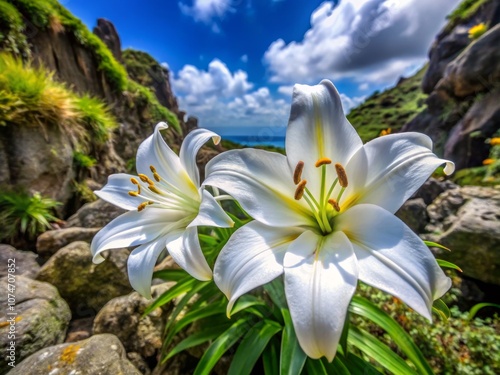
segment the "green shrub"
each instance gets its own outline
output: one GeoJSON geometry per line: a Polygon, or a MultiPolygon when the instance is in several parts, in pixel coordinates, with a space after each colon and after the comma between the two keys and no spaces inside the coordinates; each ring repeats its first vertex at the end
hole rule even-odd
{"type": "Polygon", "coordinates": [[[454,11],[447,16],[447,17],[453,25],[463,20],[467,20],[471,16],[477,11],[479,7],[490,0],[463,0],[454,10],[454,11]]]}
{"type": "Polygon", "coordinates": [[[94,142],[101,145],[106,143],[111,137],[113,130],[117,128],[118,124],[114,118],[109,112],[108,107],[99,99],[85,95],[81,97],[74,97],[75,104],[78,120],[89,132],[92,142],[94,142]]]}
{"type": "MultiPolygon", "coordinates": [[[[500,373],[500,320],[497,316],[485,319],[476,318],[469,322],[467,312],[460,312],[456,306],[451,307],[451,316],[448,321],[444,321],[436,315],[432,324],[394,297],[362,283],[358,289],[359,293],[374,302],[398,321],[411,336],[437,374],[451,374],[491,375],[500,373]]],[[[353,316],[350,322],[360,328],[365,329],[379,338],[394,350],[398,349],[385,332],[381,331],[379,327],[362,318],[353,316]]],[[[456,288],[452,288],[443,298],[447,304],[451,304],[460,296],[460,291],[456,288]]]]}
{"type": "Polygon", "coordinates": [[[5,50],[20,55],[27,55],[29,50],[26,38],[23,32],[25,26],[21,15],[14,6],[4,0],[0,0],[0,49],[5,50]]]}
{"type": "Polygon", "coordinates": [[[73,160],[75,164],[79,167],[88,169],[94,167],[97,163],[96,159],[86,154],[79,151],[74,151],[73,154],[73,160]]]}
{"type": "Polygon", "coordinates": [[[13,240],[26,235],[30,241],[38,235],[46,230],[51,228],[50,222],[59,220],[53,214],[53,209],[62,204],[52,199],[43,197],[38,193],[31,195],[25,192],[9,191],[0,192],[0,225],[2,229],[0,232],[0,240],[13,240]]]}

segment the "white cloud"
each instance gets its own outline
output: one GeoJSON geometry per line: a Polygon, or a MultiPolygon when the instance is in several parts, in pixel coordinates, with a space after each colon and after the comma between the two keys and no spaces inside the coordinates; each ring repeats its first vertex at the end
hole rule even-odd
{"type": "Polygon", "coordinates": [[[340,93],[340,96],[342,104],[343,109],[346,114],[350,112],[351,109],[357,106],[363,102],[366,98],[366,96],[354,97],[353,98],[349,97],[342,93],[340,93]]]}
{"type": "Polygon", "coordinates": [[[288,119],[289,109],[289,102],[283,99],[274,99],[266,87],[262,87],[252,91],[253,84],[248,81],[247,73],[241,70],[231,72],[222,61],[215,59],[209,65],[207,70],[201,70],[191,65],[184,66],[172,79],[173,89],[179,101],[180,107],[189,114],[198,117],[200,126],[207,127],[234,126],[285,126],[288,119]]]}
{"type": "Polygon", "coordinates": [[[293,91],[293,86],[291,85],[287,85],[289,86],[279,86],[278,88],[278,92],[286,96],[291,98],[293,91]]]}
{"type": "Polygon", "coordinates": [[[211,26],[212,32],[218,33],[221,31],[217,21],[223,19],[228,12],[234,12],[234,10],[231,6],[231,0],[193,0],[193,5],[190,6],[182,2],[177,3],[182,13],[193,18],[195,21],[204,23],[211,26]]]}
{"type": "Polygon", "coordinates": [[[243,63],[247,63],[248,61],[248,56],[249,55],[245,54],[241,56],[240,59],[243,63]]]}
{"type": "Polygon", "coordinates": [[[445,21],[445,16],[460,0],[341,0],[336,6],[331,0],[323,3],[311,14],[311,27],[305,34],[301,41],[293,41],[287,44],[281,39],[274,41],[265,52],[264,59],[271,74],[271,81],[287,84],[294,82],[314,83],[324,78],[335,80],[342,78],[350,78],[357,81],[385,84],[392,82],[399,76],[405,74],[424,61],[433,38],[445,21]]]}
{"type": "Polygon", "coordinates": [[[363,83],[358,86],[358,89],[361,91],[367,91],[369,88],[369,84],[366,82],[363,83]]]}

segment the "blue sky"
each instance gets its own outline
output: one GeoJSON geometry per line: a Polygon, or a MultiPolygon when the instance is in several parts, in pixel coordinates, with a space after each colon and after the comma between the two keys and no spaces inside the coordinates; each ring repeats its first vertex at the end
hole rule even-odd
{"type": "Polygon", "coordinates": [[[61,0],[62,4],[92,29],[100,17],[109,19],[114,23],[121,38],[123,48],[132,48],[146,51],[169,68],[173,87],[182,109],[199,118],[199,125],[227,134],[265,132],[269,135],[279,135],[287,124],[292,88],[295,83],[315,84],[324,78],[332,80],[340,92],[346,110],[359,103],[372,92],[394,85],[400,76],[410,74],[425,63],[430,45],[445,22],[445,16],[458,4],[460,0],[350,0],[328,1],[280,0],[61,0]]]}

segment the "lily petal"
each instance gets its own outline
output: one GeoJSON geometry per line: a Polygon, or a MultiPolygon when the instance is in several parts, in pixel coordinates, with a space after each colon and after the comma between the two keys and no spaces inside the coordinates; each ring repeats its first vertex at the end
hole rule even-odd
{"type": "Polygon", "coordinates": [[[197,227],[193,227],[180,231],[171,233],[167,236],[166,245],[169,253],[176,263],[193,277],[203,281],[210,280],[212,277],[212,271],[209,266],[201,249],[198,237],[198,232],[197,227]]]}
{"type": "Polygon", "coordinates": [[[151,283],[154,267],[158,258],[164,249],[166,251],[165,241],[164,237],[156,240],[150,243],[142,245],[132,251],[128,259],[128,276],[131,284],[134,289],[147,299],[151,298],[151,283]]]}
{"type": "Polygon", "coordinates": [[[170,148],[166,143],[161,135],[160,130],[168,128],[167,124],[159,122],[156,126],[153,134],[141,143],[137,152],[136,162],[136,166],[138,173],[152,176],[150,166],[154,166],[158,174],[167,182],[185,193],[191,192],[197,193],[197,188],[181,163],[179,158],[170,148]]]}
{"type": "Polygon", "coordinates": [[[199,171],[196,162],[197,153],[202,146],[211,138],[216,146],[220,141],[220,136],[213,132],[206,129],[199,128],[192,131],[186,136],[182,143],[179,154],[181,163],[190,177],[198,188],[200,185],[199,171]]]}
{"type": "Polygon", "coordinates": [[[326,237],[322,237],[310,231],[306,231],[295,241],[290,245],[284,259],[285,292],[292,319],[299,343],[306,354],[310,357],[315,359],[324,356],[331,362],[334,358],[345,321],[348,306],[356,288],[358,277],[356,262],[352,247],[347,237],[341,232],[335,232],[326,237]]]}
{"type": "Polygon", "coordinates": [[[418,133],[400,133],[377,138],[369,142],[355,154],[346,166],[346,171],[349,181],[349,185],[345,192],[343,200],[348,205],[367,203],[382,207],[392,213],[396,212],[409,197],[422,185],[438,166],[446,164],[445,173],[449,174],[453,172],[455,166],[452,162],[438,158],[432,151],[432,142],[428,136],[418,133]]]}
{"type": "Polygon", "coordinates": [[[91,251],[93,255],[93,263],[99,263],[105,260],[100,254],[102,251],[115,248],[120,248],[145,244],[152,241],[172,229],[183,225],[182,220],[183,216],[179,216],[179,211],[170,211],[158,208],[149,207],[142,211],[131,211],[121,215],[113,220],[97,233],[93,239],[91,245],[91,251]]]}
{"type": "Polygon", "coordinates": [[[363,204],[351,208],[339,216],[336,222],[336,228],[344,232],[351,240],[358,262],[360,280],[370,285],[392,294],[402,300],[416,311],[432,321],[431,310],[433,301],[443,295],[451,287],[451,281],[444,273],[438,265],[432,253],[419,237],[415,234],[399,219],[387,211],[375,205],[363,204]]]}
{"type": "Polygon", "coordinates": [[[107,184],[100,190],[94,191],[95,194],[100,198],[114,205],[129,211],[133,210],[137,210],[137,206],[143,201],[128,194],[131,190],[135,191],[138,187],[131,183],[131,178],[137,179],[136,176],[121,173],[118,174],[109,175],[107,184]]]}
{"type": "MultiPolygon", "coordinates": [[[[355,130],[346,118],[343,111],[339,93],[330,81],[324,80],[317,86],[295,85],[293,94],[291,112],[286,135],[286,153],[290,167],[293,171],[300,160],[306,164],[302,175],[308,182],[308,186],[315,196],[319,196],[320,169],[314,167],[318,159],[326,157],[331,159],[333,163],[339,163],[345,165],[351,157],[362,145],[362,141],[355,130]]],[[[328,185],[332,183],[334,177],[332,173],[328,178],[328,185]]]]}
{"type": "Polygon", "coordinates": [[[207,191],[202,188],[202,199],[197,217],[188,225],[188,227],[199,226],[229,227],[234,227],[234,221],[230,218],[211,194],[207,191]]]}
{"type": "Polygon", "coordinates": [[[219,288],[228,298],[227,314],[229,315],[234,304],[240,296],[255,288],[271,281],[283,273],[283,260],[284,254],[291,242],[295,240],[303,230],[296,228],[275,228],[264,225],[256,221],[252,221],[237,230],[231,237],[220,253],[214,267],[214,281],[219,288]]]}
{"type": "Polygon", "coordinates": [[[222,153],[211,160],[206,167],[207,177],[202,185],[210,185],[222,189],[234,197],[251,216],[265,224],[279,227],[305,225],[310,225],[314,222],[304,200],[298,201],[294,199],[295,189],[292,178],[292,173],[288,166],[285,156],[276,153],[253,149],[246,149],[242,150],[233,150],[222,153]]]}

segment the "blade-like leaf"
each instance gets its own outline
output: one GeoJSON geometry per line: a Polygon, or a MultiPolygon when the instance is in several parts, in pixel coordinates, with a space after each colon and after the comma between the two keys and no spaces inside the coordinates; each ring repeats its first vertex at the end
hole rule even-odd
{"type": "Polygon", "coordinates": [[[224,324],[222,325],[212,326],[190,335],[185,339],[183,340],[172,349],[164,359],[164,361],[170,358],[188,348],[199,345],[203,343],[216,338],[226,330],[227,330],[230,324],[224,324]]]}
{"type": "Polygon", "coordinates": [[[153,273],[153,278],[159,278],[165,281],[175,281],[177,282],[187,277],[188,275],[186,271],[179,269],[168,269],[164,270],[160,270],[153,273]]]}
{"type": "Polygon", "coordinates": [[[435,247],[443,249],[447,251],[451,251],[450,249],[442,245],[435,242],[429,241],[424,241],[425,245],[429,247],[435,247]]]}
{"type": "Polygon", "coordinates": [[[149,306],[148,306],[143,315],[147,315],[158,307],[162,306],[180,295],[185,293],[189,291],[198,283],[207,283],[205,282],[201,282],[195,279],[189,276],[181,280],[175,285],[165,292],[159,297],[149,306]]]}
{"type": "Polygon", "coordinates": [[[354,313],[369,319],[382,328],[390,335],[393,340],[408,357],[417,368],[420,373],[425,374],[434,374],[430,366],[421,352],[413,341],[410,335],[393,319],[389,315],[369,301],[364,298],[358,296],[354,296],[348,309],[353,313],[354,313]]]}
{"type": "Polygon", "coordinates": [[[280,360],[280,375],[291,375],[300,374],[307,358],[306,354],[304,353],[299,344],[295,333],[290,313],[288,309],[281,309],[282,314],[285,324],[282,337],[280,360]]]}
{"type": "Polygon", "coordinates": [[[351,353],[350,352],[344,360],[344,362],[348,369],[351,375],[382,375],[381,372],[376,369],[371,363],[367,362],[361,358],[351,353]]]}
{"type": "Polygon", "coordinates": [[[463,272],[461,268],[460,268],[456,265],[450,262],[440,259],[436,259],[437,262],[440,267],[449,268],[457,270],[460,272],[463,272]]]}
{"type": "Polygon", "coordinates": [[[434,301],[432,309],[437,313],[438,313],[441,318],[446,322],[449,318],[451,315],[451,313],[448,307],[444,302],[443,300],[439,299],[435,301],[434,301]]]}
{"type": "Polygon", "coordinates": [[[279,338],[276,336],[271,339],[269,344],[264,351],[262,355],[262,361],[264,369],[264,375],[276,375],[279,371],[279,359],[280,343],[279,338]]]}
{"type": "Polygon", "coordinates": [[[386,369],[396,375],[404,375],[417,374],[412,368],[407,365],[405,361],[379,340],[367,332],[356,327],[352,326],[349,331],[349,342],[358,348],[364,353],[378,362],[386,369]]]}
{"type": "Polygon", "coordinates": [[[281,325],[271,320],[264,320],[254,325],[245,336],[239,346],[232,360],[228,375],[243,375],[250,374],[255,364],[270,340],[274,335],[282,329],[281,325]]]}
{"type": "Polygon", "coordinates": [[[248,326],[246,319],[240,319],[234,323],[231,327],[220,335],[210,346],[205,352],[198,364],[193,375],[208,375],[223,354],[240,339],[243,334],[245,333],[248,326]]]}
{"type": "Polygon", "coordinates": [[[479,310],[485,307],[493,307],[500,308],[500,306],[499,304],[491,303],[480,303],[475,305],[470,309],[469,313],[468,320],[472,320],[475,316],[479,310]]]}

